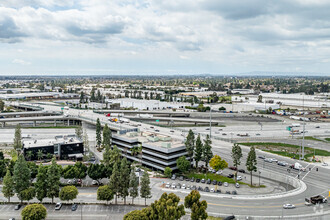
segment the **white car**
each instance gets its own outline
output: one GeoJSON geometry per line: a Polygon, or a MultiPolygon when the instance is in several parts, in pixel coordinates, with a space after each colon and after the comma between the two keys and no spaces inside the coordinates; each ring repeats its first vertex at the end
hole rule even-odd
{"type": "Polygon", "coordinates": [[[223,186],[224,185],[226,187],[228,187],[228,182],[224,182],[223,186]]]}
{"type": "Polygon", "coordinates": [[[242,176],[237,176],[237,181],[238,181],[242,180],[242,176]]]}
{"type": "Polygon", "coordinates": [[[265,158],[264,161],[267,162],[272,163],[273,162],[272,158],[265,158]]]}
{"type": "Polygon", "coordinates": [[[214,193],[215,191],[213,187],[212,189],[211,187],[210,192],[214,193]]]}
{"type": "Polygon", "coordinates": [[[60,210],[62,206],[62,203],[56,203],[55,208],[55,210],[60,210]]]}
{"type": "Polygon", "coordinates": [[[183,189],[186,189],[186,185],[184,184],[183,183],[181,188],[183,189]]]}
{"type": "Polygon", "coordinates": [[[187,185],[186,189],[189,190],[191,189],[191,186],[189,185],[187,185]]]}
{"type": "Polygon", "coordinates": [[[278,162],[278,160],[274,158],[269,158],[273,161],[271,162],[278,162]]]}
{"type": "Polygon", "coordinates": [[[296,207],[292,204],[284,204],[283,207],[285,209],[292,209],[296,207]]]}
{"type": "Polygon", "coordinates": [[[175,189],[176,188],[176,184],[174,183],[172,183],[172,189],[175,189]]]}
{"type": "Polygon", "coordinates": [[[240,184],[238,183],[236,183],[235,186],[236,188],[240,188],[240,184]]]}
{"type": "Polygon", "coordinates": [[[328,163],[322,163],[322,166],[328,166],[328,163]]]}
{"type": "Polygon", "coordinates": [[[216,173],[216,174],[221,175],[222,174],[222,170],[218,170],[216,173]]]}
{"type": "Polygon", "coordinates": [[[170,183],[168,182],[165,186],[166,188],[170,188],[170,183]]]}

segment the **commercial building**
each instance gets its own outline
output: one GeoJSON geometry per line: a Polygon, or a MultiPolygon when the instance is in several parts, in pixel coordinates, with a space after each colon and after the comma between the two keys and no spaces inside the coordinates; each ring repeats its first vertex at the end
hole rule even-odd
{"type": "Polygon", "coordinates": [[[117,134],[112,136],[112,143],[118,147],[121,151],[123,156],[127,158],[131,161],[135,161],[147,167],[149,167],[155,170],[159,170],[164,171],[166,167],[170,167],[173,171],[177,169],[176,162],[177,159],[182,156],[188,156],[183,141],[177,140],[172,138],[172,137],[154,132],[147,131],[141,132],[137,129],[134,131],[127,132],[121,131],[121,134],[117,134]],[[138,154],[132,155],[132,148],[142,146],[142,151],[138,154]]]}
{"type": "Polygon", "coordinates": [[[27,152],[32,152],[30,160],[36,160],[39,159],[37,155],[39,151],[43,152],[44,158],[49,154],[54,155],[59,159],[78,159],[78,160],[83,158],[84,151],[83,142],[79,138],[74,135],[69,135],[65,136],[56,136],[52,139],[38,139],[40,140],[29,139],[23,140],[23,153],[26,158],[30,153],[27,152]]]}
{"type": "Polygon", "coordinates": [[[174,109],[172,108],[180,109],[184,109],[184,106],[189,104],[185,103],[179,102],[162,102],[158,100],[147,100],[135,99],[127,98],[123,98],[121,99],[117,99],[111,100],[111,104],[118,103],[119,103],[121,108],[131,108],[141,110],[157,110],[174,109]]]}

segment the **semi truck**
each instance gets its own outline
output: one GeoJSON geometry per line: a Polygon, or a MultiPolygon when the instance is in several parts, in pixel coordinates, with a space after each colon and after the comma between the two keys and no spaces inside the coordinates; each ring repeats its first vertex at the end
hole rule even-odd
{"type": "Polygon", "coordinates": [[[301,171],[305,171],[303,172],[307,171],[305,169],[300,163],[297,162],[293,164],[289,167],[292,169],[295,169],[301,171]]]}
{"type": "Polygon", "coordinates": [[[316,195],[318,196],[313,196],[309,198],[305,198],[305,205],[309,205],[314,204],[314,205],[316,204],[327,203],[327,198],[326,198],[322,195],[316,195]]]}

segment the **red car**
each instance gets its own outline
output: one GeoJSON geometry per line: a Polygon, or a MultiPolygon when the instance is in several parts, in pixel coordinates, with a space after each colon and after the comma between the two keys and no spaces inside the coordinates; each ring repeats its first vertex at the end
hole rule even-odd
{"type": "Polygon", "coordinates": [[[235,167],[227,167],[230,169],[236,171],[238,169],[235,167]]]}

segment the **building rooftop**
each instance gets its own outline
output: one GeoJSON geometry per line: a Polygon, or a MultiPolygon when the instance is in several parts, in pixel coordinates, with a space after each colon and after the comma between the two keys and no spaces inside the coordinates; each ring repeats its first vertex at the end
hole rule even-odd
{"type": "Polygon", "coordinates": [[[172,149],[182,147],[184,147],[184,143],[180,140],[179,139],[175,139],[167,135],[161,134],[157,132],[147,131],[141,131],[137,132],[129,132],[125,134],[120,134],[112,135],[118,139],[122,139],[131,142],[139,142],[143,144],[144,145],[146,144],[153,147],[163,149],[172,149]]]}
{"type": "Polygon", "coordinates": [[[22,141],[23,143],[24,148],[30,148],[46,146],[52,146],[55,144],[77,144],[82,142],[77,136],[73,135],[68,135],[64,136],[55,136],[55,138],[49,139],[30,139],[29,137],[25,140],[22,141]]]}

